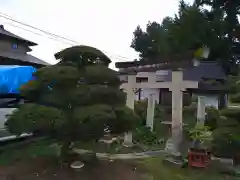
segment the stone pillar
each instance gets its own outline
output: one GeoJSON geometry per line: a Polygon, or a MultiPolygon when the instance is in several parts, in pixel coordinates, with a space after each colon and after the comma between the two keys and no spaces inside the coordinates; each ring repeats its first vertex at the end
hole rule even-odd
{"type": "MultiPolygon", "coordinates": [[[[146,126],[151,128],[149,129],[152,131],[153,131],[154,121],[154,115],[155,107],[155,103],[157,99],[155,98],[157,97],[156,94],[156,89],[151,89],[151,94],[148,95],[148,104],[147,111],[146,126]]],[[[149,72],[148,75],[148,83],[156,83],[156,72],[149,72]]]]}
{"type": "Polygon", "coordinates": [[[205,124],[205,106],[206,108],[205,102],[205,98],[202,96],[198,96],[197,105],[198,103],[197,110],[197,123],[205,124]]]}
{"type": "Polygon", "coordinates": [[[126,104],[129,108],[134,109],[135,93],[134,91],[135,87],[134,87],[136,83],[136,75],[128,75],[128,81],[127,85],[125,89],[127,95],[126,104]]]}
{"type": "Polygon", "coordinates": [[[134,104],[135,98],[135,94],[133,89],[130,89],[126,91],[127,96],[126,99],[127,97],[126,101],[126,105],[130,108],[134,110],[134,104]]]}
{"type": "MultiPolygon", "coordinates": [[[[133,110],[134,110],[134,106],[135,96],[134,89],[133,89],[136,82],[136,75],[129,75],[128,78],[128,86],[126,88],[127,97],[126,101],[126,105],[133,110]]],[[[126,132],[124,138],[124,140],[123,144],[125,147],[129,147],[133,146],[132,139],[132,132],[126,132]]]]}
{"type": "Polygon", "coordinates": [[[126,132],[124,136],[124,140],[123,145],[125,147],[132,147],[133,146],[132,137],[132,132],[128,131],[130,132],[126,132]]]}
{"type": "Polygon", "coordinates": [[[173,151],[174,153],[178,153],[179,151],[179,146],[182,140],[182,117],[183,99],[183,94],[181,90],[177,89],[176,90],[172,89],[172,136],[173,146],[173,151]]]}
{"type": "Polygon", "coordinates": [[[151,128],[150,129],[152,132],[153,130],[154,122],[154,118],[155,102],[155,98],[154,94],[150,94],[148,98],[148,102],[147,113],[146,126],[151,128]]]}

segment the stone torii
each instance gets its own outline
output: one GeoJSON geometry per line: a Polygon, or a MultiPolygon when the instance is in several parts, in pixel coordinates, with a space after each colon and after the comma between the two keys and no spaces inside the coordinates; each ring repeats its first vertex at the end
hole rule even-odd
{"type": "MultiPolygon", "coordinates": [[[[178,152],[179,150],[179,145],[182,139],[182,119],[183,97],[183,91],[185,91],[189,88],[193,89],[198,88],[198,82],[196,81],[191,81],[183,80],[183,75],[182,71],[172,71],[172,81],[170,82],[156,82],[156,72],[149,72],[148,75],[148,82],[144,82],[138,83],[136,81],[136,74],[132,75],[128,75],[128,82],[122,85],[121,88],[125,89],[125,91],[127,95],[127,99],[126,104],[129,108],[134,109],[135,94],[133,90],[133,89],[138,88],[152,88],[156,89],[163,88],[168,88],[171,92],[172,90],[172,137],[174,149],[173,151],[178,152]]],[[[148,112],[146,125],[153,129],[153,122],[154,110],[148,111],[148,112]]],[[[131,144],[132,138],[131,132],[127,132],[125,136],[125,144],[131,144]]],[[[155,108],[154,107],[155,100],[151,100],[151,98],[148,99],[153,103],[151,107],[155,108]]],[[[148,104],[149,105],[150,101],[148,104]]]]}

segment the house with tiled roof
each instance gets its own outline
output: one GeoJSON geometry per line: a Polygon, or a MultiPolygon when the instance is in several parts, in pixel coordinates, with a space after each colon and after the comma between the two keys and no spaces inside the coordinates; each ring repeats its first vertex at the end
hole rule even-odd
{"type": "Polygon", "coordinates": [[[3,25],[0,25],[0,65],[13,65],[28,66],[32,66],[36,68],[38,68],[49,65],[48,63],[36,57],[29,54],[32,50],[31,47],[37,45],[36,43],[29,40],[25,39],[6,30],[3,25]]]}

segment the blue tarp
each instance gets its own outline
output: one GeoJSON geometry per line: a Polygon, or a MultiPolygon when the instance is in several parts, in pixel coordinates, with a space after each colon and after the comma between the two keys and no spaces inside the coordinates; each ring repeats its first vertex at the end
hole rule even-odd
{"type": "Polygon", "coordinates": [[[29,66],[12,66],[8,65],[10,66],[0,66],[0,93],[3,94],[18,94],[19,92],[19,88],[24,84],[29,81],[33,79],[33,73],[37,70],[33,67],[29,66]]]}

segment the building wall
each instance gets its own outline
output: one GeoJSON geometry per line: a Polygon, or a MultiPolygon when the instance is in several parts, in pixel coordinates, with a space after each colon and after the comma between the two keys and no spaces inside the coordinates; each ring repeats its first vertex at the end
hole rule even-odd
{"type": "Polygon", "coordinates": [[[220,100],[219,95],[215,94],[193,94],[196,96],[201,96],[203,99],[206,107],[213,107],[217,109],[219,109],[219,104],[220,100]]]}
{"type": "Polygon", "coordinates": [[[160,89],[155,89],[145,88],[141,90],[140,95],[140,99],[139,98],[139,93],[136,94],[136,100],[142,100],[147,99],[148,99],[148,98],[152,93],[153,97],[154,95],[157,102],[158,104],[159,102],[159,97],[160,89]]]}
{"type": "Polygon", "coordinates": [[[200,96],[204,96],[205,105],[208,107],[214,107],[218,109],[219,105],[219,96],[217,95],[202,95],[200,96]]]}
{"type": "Polygon", "coordinates": [[[8,51],[9,53],[9,51],[18,53],[22,53],[27,54],[25,53],[29,52],[29,50],[28,46],[25,46],[21,44],[19,44],[15,43],[17,44],[17,48],[16,49],[12,48],[12,45],[16,42],[13,42],[5,40],[0,40],[0,51],[6,51],[4,52],[8,51]]]}

